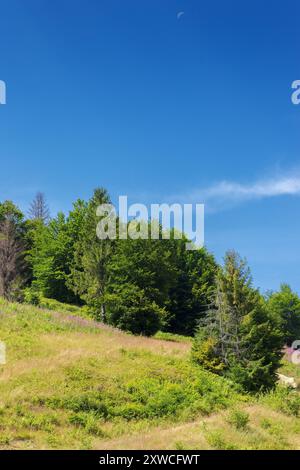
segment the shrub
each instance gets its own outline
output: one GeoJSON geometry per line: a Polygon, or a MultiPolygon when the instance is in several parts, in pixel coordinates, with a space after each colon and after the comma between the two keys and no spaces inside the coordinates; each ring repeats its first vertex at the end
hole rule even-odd
{"type": "Polygon", "coordinates": [[[281,386],[277,386],[275,390],[261,398],[262,402],[270,406],[274,409],[285,413],[285,414],[294,416],[298,417],[300,413],[300,396],[297,391],[291,390],[286,387],[281,386]]]}
{"type": "Polygon", "coordinates": [[[41,300],[41,296],[38,290],[31,288],[28,288],[24,289],[24,302],[30,304],[37,306],[40,305],[41,300]]]}
{"type": "Polygon", "coordinates": [[[224,436],[224,432],[217,430],[215,431],[206,432],[206,438],[211,447],[212,447],[217,450],[236,450],[237,448],[236,446],[230,443],[228,443],[224,436]]]}
{"type": "Polygon", "coordinates": [[[95,435],[99,437],[104,437],[105,433],[102,430],[99,425],[99,417],[96,413],[90,412],[88,413],[84,412],[80,412],[70,416],[69,419],[70,424],[72,424],[79,427],[83,427],[89,434],[91,434],[95,435]]]}
{"type": "Polygon", "coordinates": [[[247,425],[249,422],[249,415],[247,412],[240,410],[232,410],[228,418],[228,423],[232,425],[237,429],[242,430],[240,429],[245,429],[247,425]]]}
{"type": "Polygon", "coordinates": [[[104,404],[96,393],[91,392],[84,395],[69,397],[65,399],[53,398],[46,400],[46,402],[50,407],[57,408],[61,408],[73,411],[76,413],[81,412],[93,412],[99,416],[106,418],[108,415],[108,410],[106,405],[104,404]]]}
{"type": "Polygon", "coordinates": [[[218,374],[224,370],[225,366],[220,359],[215,353],[215,349],[216,340],[211,337],[205,338],[201,329],[199,329],[195,336],[192,347],[191,355],[192,361],[206,369],[210,371],[218,374]]]}
{"type": "Polygon", "coordinates": [[[107,294],[106,298],[108,311],[107,316],[108,322],[116,327],[134,334],[140,334],[150,336],[156,333],[160,328],[165,311],[161,308],[153,301],[149,300],[146,296],[143,290],[141,290],[135,286],[126,285],[117,293],[111,294],[107,294]]]}

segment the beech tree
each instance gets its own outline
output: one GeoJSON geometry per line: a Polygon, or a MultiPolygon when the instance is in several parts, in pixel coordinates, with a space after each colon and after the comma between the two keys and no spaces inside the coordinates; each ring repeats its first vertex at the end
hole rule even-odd
{"type": "Polygon", "coordinates": [[[120,240],[116,243],[114,252],[107,266],[108,275],[106,288],[107,316],[108,322],[118,327],[126,329],[134,333],[150,335],[154,333],[168,322],[169,310],[169,295],[171,287],[175,285],[176,271],[172,261],[172,254],[168,247],[168,240],[130,239],[126,240],[120,240]]]}
{"type": "Polygon", "coordinates": [[[286,284],[282,284],[279,292],[275,292],[270,295],[267,300],[267,304],[270,311],[277,323],[278,327],[282,330],[284,343],[289,346],[296,340],[300,339],[300,297],[286,284]]]}
{"type": "Polygon", "coordinates": [[[86,205],[84,201],[78,200],[74,205],[72,210],[67,217],[61,212],[46,225],[39,219],[35,220],[33,227],[31,222],[30,231],[31,249],[28,257],[32,270],[32,286],[33,290],[38,291],[44,296],[68,303],[77,303],[81,300],[70,284],[71,271],[74,264],[75,246],[79,238],[86,205]]]}
{"type": "Polygon", "coordinates": [[[97,188],[86,206],[78,235],[78,239],[74,246],[74,258],[69,279],[68,284],[78,296],[88,304],[96,316],[103,321],[106,321],[105,291],[107,280],[107,265],[113,249],[114,241],[109,239],[101,240],[97,237],[96,229],[99,219],[96,213],[98,205],[111,203],[107,191],[103,188],[97,188]]]}
{"type": "Polygon", "coordinates": [[[188,335],[194,335],[198,323],[201,318],[206,315],[207,308],[212,294],[217,267],[214,257],[204,248],[196,250],[186,250],[186,238],[176,240],[172,239],[165,243],[171,253],[171,257],[170,261],[175,271],[175,280],[169,291],[168,308],[170,312],[169,316],[169,320],[165,328],[169,331],[179,334],[188,335]]]}

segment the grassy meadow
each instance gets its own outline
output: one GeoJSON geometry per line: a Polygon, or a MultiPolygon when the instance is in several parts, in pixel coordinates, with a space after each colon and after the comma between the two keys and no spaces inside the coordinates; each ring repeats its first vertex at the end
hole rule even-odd
{"type": "MultiPolygon", "coordinates": [[[[93,321],[83,309],[63,307],[57,302],[45,301],[44,308],[10,303],[0,299],[0,340],[7,344],[7,364],[0,366],[0,449],[300,449],[300,392],[278,387],[274,392],[262,396],[245,395],[225,379],[204,371],[190,362],[190,338],[160,333],[152,338],[131,335],[93,321]]],[[[298,377],[293,365],[283,364],[284,373],[298,377]]]]}

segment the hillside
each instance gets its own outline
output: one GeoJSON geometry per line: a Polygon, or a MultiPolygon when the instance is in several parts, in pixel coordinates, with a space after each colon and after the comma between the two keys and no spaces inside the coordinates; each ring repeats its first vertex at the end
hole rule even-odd
{"type": "Polygon", "coordinates": [[[227,449],[232,448],[273,449],[300,448],[300,424],[297,416],[300,409],[299,394],[282,389],[263,397],[255,398],[243,395],[230,383],[191,364],[189,357],[190,341],[184,339],[169,341],[126,334],[77,315],[81,312],[54,311],[17,304],[10,304],[0,299],[0,339],[7,344],[7,364],[0,367],[0,446],[4,449],[175,449],[227,449]]]}

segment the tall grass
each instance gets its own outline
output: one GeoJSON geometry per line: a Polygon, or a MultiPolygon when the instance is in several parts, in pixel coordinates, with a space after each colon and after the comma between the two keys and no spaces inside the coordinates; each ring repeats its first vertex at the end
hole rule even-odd
{"type": "MultiPolygon", "coordinates": [[[[244,442],[244,427],[230,425],[227,418],[222,419],[217,430],[213,428],[199,438],[200,428],[192,423],[207,422],[238,407],[253,406],[254,398],[240,394],[232,383],[194,366],[189,359],[189,343],[185,341],[171,341],[138,337],[103,328],[95,328],[93,323],[76,317],[72,323],[69,317],[70,311],[57,312],[31,306],[8,303],[0,299],[0,338],[7,345],[7,364],[0,367],[0,448],[105,448],[138,444],[140,437],[150,435],[141,445],[172,446],[195,446],[220,447],[226,440],[226,435],[222,437],[222,426],[234,433],[234,438],[244,442]],[[185,438],[181,435],[183,426],[192,426],[193,432],[185,438]],[[151,441],[152,431],[161,440],[151,441]]],[[[298,395],[277,391],[259,399],[263,408],[279,410],[285,402],[286,419],[293,420],[298,412],[298,395]]],[[[236,422],[245,421],[243,411],[236,422]]],[[[255,447],[248,439],[246,446],[255,447]]],[[[271,446],[270,436],[265,441],[271,446]]],[[[261,428],[269,436],[269,430],[261,428]]]]}

